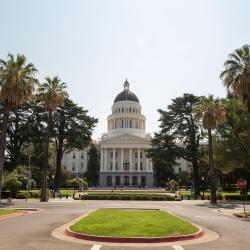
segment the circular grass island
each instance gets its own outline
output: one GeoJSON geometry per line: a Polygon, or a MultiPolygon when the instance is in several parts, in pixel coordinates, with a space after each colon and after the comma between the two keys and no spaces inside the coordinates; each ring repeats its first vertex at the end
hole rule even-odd
{"type": "Polygon", "coordinates": [[[136,243],[145,242],[163,242],[197,238],[202,235],[202,231],[190,223],[178,217],[164,211],[156,210],[146,210],[105,209],[92,212],[91,213],[74,224],[66,231],[67,234],[74,237],[88,240],[112,242],[132,242],[136,243]]]}
{"type": "Polygon", "coordinates": [[[15,213],[19,213],[18,212],[17,210],[9,209],[0,209],[0,216],[11,214],[15,213]]]}

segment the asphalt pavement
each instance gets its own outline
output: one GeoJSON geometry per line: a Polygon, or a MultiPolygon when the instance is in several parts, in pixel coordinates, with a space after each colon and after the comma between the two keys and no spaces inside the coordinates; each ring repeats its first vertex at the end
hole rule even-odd
{"type": "Polygon", "coordinates": [[[169,250],[167,249],[186,250],[250,250],[250,221],[244,221],[231,215],[233,211],[238,211],[242,208],[240,204],[224,204],[219,207],[212,207],[207,203],[203,201],[182,201],[178,202],[164,201],[69,201],[64,200],[44,203],[27,201],[16,201],[13,207],[32,208],[38,208],[37,212],[24,214],[25,215],[0,221],[0,249],[6,250],[13,249],[23,250],[36,249],[44,249],[48,250],[53,249],[59,250],[60,249],[103,250],[109,250],[138,249],[138,247],[111,246],[107,246],[97,243],[92,245],[86,244],[79,244],[54,238],[51,234],[53,230],[81,215],[93,209],[106,208],[158,208],[163,210],[167,210],[193,222],[219,233],[220,237],[216,240],[200,244],[190,245],[179,245],[177,241],[170,246],[158,247],[148,245],[147,249],[169,250]]]}

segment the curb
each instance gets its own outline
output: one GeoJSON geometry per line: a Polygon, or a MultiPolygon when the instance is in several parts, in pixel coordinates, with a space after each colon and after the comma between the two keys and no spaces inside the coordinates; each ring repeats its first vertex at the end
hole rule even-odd
{"type": "Polygon", "coordinates": [[[100,242],[121,243],[156,243],[173,242],[177,241],[190,240],[199,238],[204,235],[204,232],[199,227],[199,231],[193,234],[176,236],[158,237],[151,237],[153,238],[147,237],[117,237],[101,236],[97,236],[84,234],[78,233],[71,231],[69,227],[65,230],[65,234],[72,237],[79,239],[91,241],[100,242]]]}
{"type": "Polygon", "coordinates": [[[235,215],[236,217],[242,219],[240,220],[245,220],[250,221],[250,216],[245,215],[247,216],[236,214],[238,213],[233,213],[234,217],[235,215]]]}
{"type": "Polygon", "coordinates": [[[12,218],[20,216],[24,214],[23,212],[17,212],[15,213],[3,215],[0,216],[0,221],[3,220],[10,218],[12,218]]]}

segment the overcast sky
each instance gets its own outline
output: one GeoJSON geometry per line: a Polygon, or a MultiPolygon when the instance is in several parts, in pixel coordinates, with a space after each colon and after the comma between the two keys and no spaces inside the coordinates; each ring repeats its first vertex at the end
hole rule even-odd
{"type": "Polygon", "coordinates": [[[165,109],[172,99],[185,93],[193,93],[197,95],[206,95],[225,96],[226,91],[219,78],[219,74],[223,68],[223,64],[229,53],[250,41],[250,33],[249,29],[250,17],[249,13],[250,1],[213,0],[183,0],[161,1],[153,0],[149,1],[143,0],[101,0],[97,1],[93,0],[86,1],[82,0],[44,0],[40,1],[30,0],[0,0],[0,57],[5,59],[8,53],[18,53],[26,55],[28,61],[34,63],[39,71],[38,79],[43,80],[45,76],[52,76],[57,75],[67,83],[71,99],[88,110],[91,115],[99,119],[99,123],[94,132],[94,139],[99,138],[106,130],[106,120],[116,95],[123,90],[123,83],[127,77],[130,84],[130,88],[138,97],[142,106],[142,112],[147,116],[147,131],[151,133],[158,130],[158,108],[165,109]]]}

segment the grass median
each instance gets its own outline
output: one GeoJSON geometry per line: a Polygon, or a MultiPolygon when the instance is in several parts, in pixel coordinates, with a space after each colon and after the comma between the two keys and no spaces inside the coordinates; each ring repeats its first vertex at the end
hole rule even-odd
{"type": "Polygon", "coordinates": [[[0,216],[10,214],[17,213],[18,211],[17,210],[7,209],[0,209],[0,216]]]}
{"type": "Polygon", "coordinates": [[[179,218],[164,211],[152,210],[143,211],[137,210],[111,210],[97,210],[70,227],[71,230],[75,232],[92,235],[99,236],[126,237],[155,237],[176,236],[190,234],[197,232],[199,229],[186,221],[179,218]]]}

